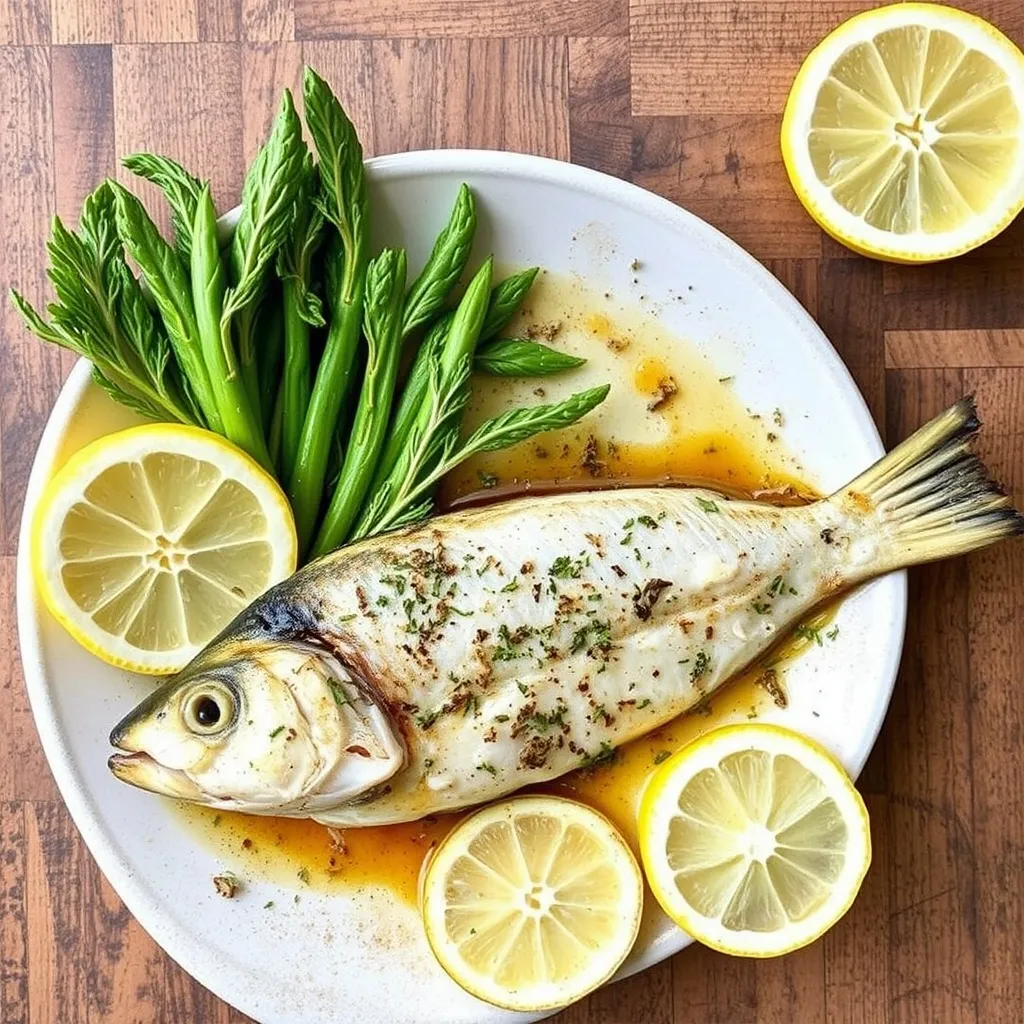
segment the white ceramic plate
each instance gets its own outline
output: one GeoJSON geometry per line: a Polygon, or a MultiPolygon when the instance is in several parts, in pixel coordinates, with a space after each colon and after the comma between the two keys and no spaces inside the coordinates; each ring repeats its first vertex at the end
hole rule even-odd
{"type": "MultiPolygon", "coordinates": [[[[462,992],[442,972],[429,953],[416,912],[382,892],[324,896],[308,890],[296,905],[272,883],[253,880],[246,900],[225,900],[214,894],[210,879],[224,864],[194,840],[165,801],[117,783],[106,768],[109,729],[152,684],[106,666],[81,650],[46,613],[38,601],[26,552],[26,525],[45,481],[74,449],[123,422],[91,385],[84,363],[71,374],[45,429],[29,484],[18,564],[18,622],[27,687],[43,747],[71,815],[103,872],[130,910],[163,948],[206,987],[264,1024],[326,1024],[350,1020],[373,1024],[485,1022],[528,1019],[491,1008],[462,992]],[[261,908],[277,895],[273,914],[261,908]]],[[[594,274],[624,297],[636,291],[629,258],[642,255],[644,294],[656,301],[686,291],[686,302],[663,302],[663,321],[732,375],[741,400],[754,407],[787,409],[786,441],[803,465],[807,478],[825,492],[840,486],[882,454],[882,447],[864,402],[838,356],[809,316],[773,277],[741,249],[708,225],[668,202],[618,180],[563,163],[493,152],[438,151],[381,158],[369,162],[375,235],[408,246],[411,266],[420,266],[461,180],[473,186],[482,212],[478,252],[496,251],[506,263],[594,274]]],[[[800,660],[789,670],[790,708],[770,714],[822,741],[855,773],[860,771],[879,730],[895,679],[905,621],[906,581],[901,573],[875,582],[848,599],[839,611],[840,638],[800,660]]],[[[688,938],[664,921],[637,947],[623,974],[648,967],[686,946],[688,938]]]]}

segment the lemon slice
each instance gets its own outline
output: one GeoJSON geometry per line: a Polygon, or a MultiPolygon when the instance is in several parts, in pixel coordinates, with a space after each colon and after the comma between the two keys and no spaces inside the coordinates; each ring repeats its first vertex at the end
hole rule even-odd
{"type": "Polygon", "coordinates": [[[1007,37],[982,19],[953,8],[927,3],[902,3],[857,14],[834,31],[805,60],[790,91],[782,127],[782,153],[791,182],[805,208],[824,230],[856,252],[898,262],[927,262],[958,255],[984,243],[1006,227],[1024,205],[1024,55],[1007,37]]]}
{"type": "Polygon", "coordinates": [[[34,516],[31,557],[38,588],[50,611],[84,647],[114,665],[151,675],[178,671],[241,610],[267,588],[295,571],[297,552],[295,529],[287,499],[275,481],[245,454],[215,434],[197,428],[154,423],[105,436],[77,452],[49,483],[34,516]]]}
{"type": "Polygon", "coordinates": [[[775,726],[751,724],[717,729],[682,749],[654,772],[642,796],[639,818],[641,852],[647,879],[662,908],[679,926],[703,944],[734,955],[769,957],[789,952],[816,940],[846,912],[857,893],[871,860],[868,816],[862,800],[842,767],[822,747],[795,733],[775,726]]]}
{"type": "Polygon", "coordinates": [[[441,965],[459,985],[482,1000],[507,1009],[537,1012],[567,1005],[601,985],[613,975],[634,944],[639,928],[643,897],[642,875],[632,852],[608,820],[586,806],[560,798],[541,796],[518,798],[487,807],[465,820],[445,838],[425,870],[422,888],[422,911],[428,942],[441,965]]]}

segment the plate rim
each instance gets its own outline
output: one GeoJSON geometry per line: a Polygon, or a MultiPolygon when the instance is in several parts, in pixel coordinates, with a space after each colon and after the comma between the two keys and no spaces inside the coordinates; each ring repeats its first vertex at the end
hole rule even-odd
{"type": "MultiPolygon", "coordinates": [[[[81,358],[66,379],[51,410],[33,458],[20,522],[16,569],[16,617],[23,676],[35,727],[45,756],[63,802],[97,866],[138,923],[173,961],[212,993],[258,1021],[264,1008],[249,994],[231,965],[221,964],[194,941],[194,937],[165,918],[108,835],[64,743],[45,674],[33,576],[28,555],[32,513],[44,484],[42,466],[55,451],[66,427],[68,416],[90,381],[90,363],[81,358]]],[[[886,449],[858,384],[817,322],[784,285],[740,245],[711,224],[677,204],[635,184],[583,166],[540,156],[496,150],[443,149],[414,151],[368,158],[364,163],[371,182],[447,173],[478,174],[540,181],[597,196],[643,215],[671,222],[677,230],[692,229],[713,243],[719,255],[735,264],[747,278],[795,320],[802,321],[808,338],[817,346],[825,368],[850,394],[858,424],[879,458],[886,449]]],[[[905,569],[889,575],[898,612],[887,639],[886,692],[851,761],[857,778],[880,733],[893,694],[904,645],[907,616],[907,575],[905,569]]],[[[616,980],[646,970],[694,942],[681,931],[644,951],[616,980]]],[[[231,229],[241,207],[234,207],[219,219],[221,229],[231,229]]],[[[517,1016],[520,1021],[537,1020],[546,1015],[517,1016]]]]}

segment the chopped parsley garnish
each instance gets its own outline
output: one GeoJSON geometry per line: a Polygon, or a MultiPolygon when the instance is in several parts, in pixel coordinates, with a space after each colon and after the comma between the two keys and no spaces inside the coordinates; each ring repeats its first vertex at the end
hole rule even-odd
{"type": "Polygon", "coordinates": [[[661,750],[654,755],[654,764],[659,765],[672,756],[672,752],[668,750],[661,750]]]}
{"type": "Polygon", "coordinates": [[[695,682],[707,673],[710,666],[710,659],[706,652],[702,650],[696,656],[693,667],[690,672],[690,681],[695,682]]]}
{"type": "Polygon", "coordinates": [[[284,731],[285,727],[284,725],[280,725],[270,732],[269,737],[272,739],[276,738],[280,733],[284,731]]]}
{"type": "Polygon", "coordinates": [[[820,627],[816,627],[805,624],[798,624],[794,631],[797,636],[810,642],[816,643],[817,646],[823,646],[820,627]]]}
{"type": "Polygon", "coordinates": [[[423,765],[425,769],[429,769],[433,767],[434,763],[434,758],[428,758],[424,760],[423,765]]]}
{"type": "Polygon", "coordinates": [[[768,594],[774,597],[779,595],[782,591],[784,583],[783,577],[780,575],[774,578],[768,588],[768,594]]]}
{"type": "Polygon", "coordinates": [[[402,595],[406,589],[406,578],[397,575],[381,577],[382,583],[393,588],[398,595],[402,595]]]}
{"type": "Polygon", "coordinates": [[[269,900],[264,904],[263,909],[265,910],[270,909],[274,907],[274,900],[269,900]]]}
{"type": "Polygon", "coordinates": [[[519,581],[517,577],[500,589],[502,593],[508,593],[515,592],[519,587],[519,581]]]}
{"type": "Polygon", "coordinates": [[[479,705],[479,697],[475,694],[470,694],[463,707],[463,716],[465,717],[469,715],[471,711],[474,715],[478,713],[479,705]]]}
{"type": "Polygon", "coordinates": [[[340,707],[347,705],[351,703],[344,690],[336,680],[328,679],[327,683],[332,693],[335,703],[340,707]]]}
{"type": "Polygon", "coordinates": [[[517,685],[520,692],[525,696],[528,692],[528,686],[522,682],[518,682],[517,685]]]}
{"type": "Polygon", "coordinates": [[[550,576],[561,579],[579,578],[583,571],[589,564],[589,558],[585,556],[575,559],[565,555],[557,557],[547,572],[550,576]]]}
{"type": "Polygon", "coordinates": [[[607,741],[603,741],[597,753],[595,754],[585,754],[581,755],[581,767],[586,768],[594,767],[611,762],[615,757],[616,753],[615,748],[607,741]]]}
{"type": "Polygon", "coordinates": [[[531,651],[522,649],[524,644],[535,634],[533,627],[526,625],[518,627],[514,632],[510,632],[507,626],[503,624],[499,627],[498,635],[501,642],[494,650],[493,657],[495,661],[509,661],[530,655],[531,651]]]}
{"type": "Polygon", "coordinates": [[[651,529],[658,529],[658,524],[654,518],[648,515],[642,515],[637,518],[637,522],[651,529]]]}
{"type": "Polygon", "coordinates": [[[762,615],[766,615],[770,614],[772,609],[770,604],[757,601],[753,601],[752,606],[755,612],[762,615]]]}
{"type": "Polygon", "coordinates": [[[354,620],[358,617],[357,614],[349,614],[340,617],[340,622],[349,622],[354,620]]]}
{"type": "Polygon", "coordinates": [[[839,633],[839,628],[838,623],[830,630],[825,634],[829,640],[834,641],[838,637],[839,633]]]}
{"type": "Polygon", "coordinates": [[[486,489],[490,489],[496,486],[499,482],[499,478],[497,475],[484,471],[478,471],[478,478],[482,486],[486,489]]]}
{"type": "Polygon", "coordinates": [[[596,723],[600,718],[606,724],[610,723],[613,719],[611,715],[606,710],[603,705],[599,705],[593,709],[593,710],[589,717],[589,721],[596,723]]]}
{"type": "Polygon", "coordinates": [[[635,706],[637,710],[641,710],[649,706],[652,702],[650,698],[645,698],[635,706]]]}
{"type": "Polygon", "coordinates": [[[484,762],[478,765],[476,770],[481,770],[486,771],[493,776],[496,776],[497,770],[495,766],[489,762],[484,762]]]}
{"type": "Polygon", "coordinates": [[[308,885],[310,884],[310,874],[308,868],[304,867],[297,872],[297,876],[302,883],[308,885]]]}
{"type": "Polygon", "coordinates": [[[494,720],[499,723],[504,723],[509,721],[510,716],[506,714],[501,714],[496,716],[494,720]]]}
{"type": "Polygon", "coordinates": [[[695,499],[700,508],[707,513],[717,513],[720,511],[718,506],[714,501],[703,498],[699,496],[695,496],[695,499]]]}
{"type": "Polygon", "coordinates": [[[376,600],[376,605],[379,607],[387,607],[390,603],[390,599],[385,595],[379,595],[376,600]]]}
{"type": "Polygon", "coordinates": [[[441,713],[441,708],[436,709],[417,715],[415,720],[417,724],[421,729],[426,730],[430,728],[437,720],[441,713]]]}

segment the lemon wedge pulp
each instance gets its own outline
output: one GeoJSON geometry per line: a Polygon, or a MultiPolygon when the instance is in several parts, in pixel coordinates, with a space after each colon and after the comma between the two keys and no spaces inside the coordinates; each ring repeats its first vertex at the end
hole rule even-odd
{"type": "Polygon", "coordinates": [[[425,868],[421,892],[422,913],[429,944],[442,967],[462,987],[479,998],[507,1009],[536,1012],[571,1004],[611,978],[634,944],[639,928],[643,897],[642,874],[631,851],[611,823],[595,810],[555,796],[518,797],[485,808],[465,820],[445,838],[425,868]]]}
{"type": "Polygon", "coordinates": [[[788,953],[818,938],[844,914],[854,900],[870,862],[871,849],[867,813],[862,800],[842,767],[823,748],[794,732],[774,726],[753,724],[727,727],[710,732],[677,752],[653,773],[640,801],[639,832],[642,857],[649,886],[666,913],[684,930],[704,944],[734,955],[765,957],[788,953]]]}
{"type": "Polygon", "coordinates": [[[160,423],[129,429],[100,438],[75,454],[49,483],[34,516],[31,555],[37,586],[50,611],[83,646],[110,663],[139,672],[162,675],[179,670],[255,597],[294,571],[297,557],[295,529],[287,499],[274,480],[246,455],[219,436],[198,428],[160,423]]]}
{"type": "Polygon", "coordinates": [[[902,3],[865,12],[842,24],[807,57],[791,88],[782,127],[782,154],[791,182],[803,205],[825,231],[856,252],[898,262],[926,262],[958,255],[986,242],[1008,225],[1024,204],[1024,56],[1014,43],[982,19],[953,8],[928,3],[902,3]]]}

